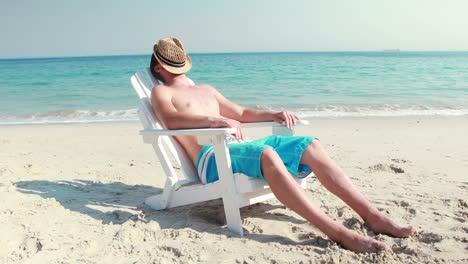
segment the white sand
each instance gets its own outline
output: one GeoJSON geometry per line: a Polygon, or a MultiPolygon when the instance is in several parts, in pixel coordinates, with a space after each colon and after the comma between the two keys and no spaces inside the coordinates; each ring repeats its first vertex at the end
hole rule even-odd
{"type": "MultiPolygon", "coordinates": [[[[224,214],[219,200],[155,212],[144,205],[144,197],[161,191],[164,181],[163,173],[150,145],[143,144],[138,132],[140,125],[136,123],[81,124],[66,125],[0,126],[0,263],[261,263],[355,263],[359,262],[380,263],[468,263],[468,117],[450,118],[426,118],[311,119],[311,126],[298,129],[298,135],[313,135],[319,137],[332,157],[341,165],[361,191],[380,209],[402,224],[416,226],[420,232],[416,237],[404,239],[372,234],[355,213],[322,187],[315,178],[309,178],[308,192],[326,213],[353,230],[376,238],[394,249],[394,253],[356,254],[340,247],[296,214],[275,200],[241,209],[246,235],[241,238],[231,235],[224,225],[224,214]]],[[[255,137],[265,130],[254,130],[255,137]]]]}

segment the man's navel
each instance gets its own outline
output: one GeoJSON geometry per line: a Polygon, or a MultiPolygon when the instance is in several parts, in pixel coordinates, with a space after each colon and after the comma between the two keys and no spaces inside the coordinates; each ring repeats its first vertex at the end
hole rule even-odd
{"type": "Polygon", "coordinates": [[[191,106],[191,103],[189,102],[188,102],[184,105],[188,108],[192,107],[191,106]]]}

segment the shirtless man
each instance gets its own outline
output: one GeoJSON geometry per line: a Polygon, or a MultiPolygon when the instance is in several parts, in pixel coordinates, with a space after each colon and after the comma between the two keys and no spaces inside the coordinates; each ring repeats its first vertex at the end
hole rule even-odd
{"type": "MultiPolygon", "coordinates": [[[[296,175],[300,167],[310,168],[322,184],[331,192],[339,197],[358,213],[374,232],[387,234],[397,237],[406,237],[414,235],[417,230],[413,227],[402,227],[380,212],[355,188],[348,177],[342,170],[326,153],[318,140],[312,137],[271,137],[257,141],[228,145],[232,156],[233,151],[242,154],[234,156],[257,155],[257,160],[250,157],[240,161],[232,157],[233,172],[242,172],[253,177],[264,177],[269,184],[271,189],[280,202],[312,223],[330,238],[351,250],[360,253],[390,250],[385,244],[354,232],[327,216],[291,176],[296,175]],[[294,148],[293,156],[285,150],[285,144],[288,149],[294,148]]],[[[151,67],[154,76],[166,84],[153,87],[151,98],[154,109],[168,129],[201,128],[219,128],[224,127],[237,128],[236,139],[242,141],[244,136],[239,122],[259,122],[272,121],[280,123],[290,128],[294,126],[299,118],[288,112],[270,112],[244,108],[228,100],[214,88],[208,85],[191,85],[185,74],[192,66],[190,58],[186,54],[181,42],[174,38],[163,38],[154,45],[151,67]]],[[[210,161],[200,159],[209,152],[210,146],[199,145],[195,136],[178,136],[176,137],[200,172],[200,168],[210,170],[210,161]],[[208,165],[199,166],[202,161],[208,165]]],[[[201,181],[210,182],[217,180],[216,169],[201,181]]]]}

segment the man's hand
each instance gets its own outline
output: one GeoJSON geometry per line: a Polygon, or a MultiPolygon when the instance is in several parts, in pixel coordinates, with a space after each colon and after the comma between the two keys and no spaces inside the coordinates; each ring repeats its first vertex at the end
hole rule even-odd
{"type": "Polygon", "coordinates": [[[299,120],[299,118],[295,115],[285,111],[281,111],[283,112],[278,112],[273,114],[273,121],[281,124],[291,129],[297,124],[297,120],[299,120]]]}
{"type": "Polygon", "coordinates": [[[237,141],[242,141],[245,139],[244,136],[242,129],[242,128],[239,122],[235,120],[227,118],[218,118],[214,120],[214,121],[211,125],[212,128],[235,128],[238,130],[237,131],[234,135],[237,141]]]}

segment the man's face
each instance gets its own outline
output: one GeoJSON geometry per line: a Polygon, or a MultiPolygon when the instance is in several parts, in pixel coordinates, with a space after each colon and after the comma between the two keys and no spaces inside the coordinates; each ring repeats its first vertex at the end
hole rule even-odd
{"type": "Polygon", "coordinates": [[[166,70],[159,64],[154,67],[155,72],[160,73],[164,70],[166,70]]]}

